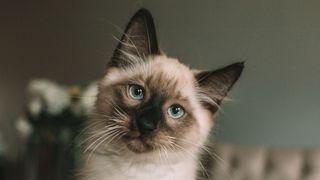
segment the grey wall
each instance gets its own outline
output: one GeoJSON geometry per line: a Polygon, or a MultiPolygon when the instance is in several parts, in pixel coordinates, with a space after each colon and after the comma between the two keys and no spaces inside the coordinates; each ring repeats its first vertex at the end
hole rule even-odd
{"type": "Polygon", "coordinates": [[[240,0],[234,1],[226,0],[188,1],[184,0],[134,1],[43,1],[30,0],[18,2],[3,2],[0,7],[0,100],[0,124],[7,137],[7,141],[14,142],[14,131],[12,131],[12,121],[23,109],[24,89],[30,78],[46,77],[62,83],[75,84],[84,84],[99,77],[116,43],[111,34],[120,36],[114,24],[123,28],[130,17],[139,7],[144,6],[151,10],[155,18],[161,47],[171,56],[177,57],[182,61],[197,68],[216,68],[240,60],[246,60],[246,68],[242,78],[235,87],[231,94],[234,101],[223,106],[224,113],[220,114],[215,134],[221,139],[235,143],[298,146],[320,145],[320,14],[320,1],[282,0],[240,0]]]}

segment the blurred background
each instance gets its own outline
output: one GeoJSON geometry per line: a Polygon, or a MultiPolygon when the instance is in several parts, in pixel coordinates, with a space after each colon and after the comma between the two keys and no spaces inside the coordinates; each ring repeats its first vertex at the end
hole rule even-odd
{"type": "MultiPolygon", "coordinates": [[[[28,170],[28,175],[17,173],[27,167],[35,169],[39,166],[45,167],[47,161],[66,155],[71,159],[66,169],[71,168],[77,156],[67,150],[74,147],[70,144],[86,115],[80,101],[76,98],[68,100],[74,107],[67,110],[59,108],[50,115],[51,112],[42,112],[37,105],[30,103],[31,99],[50,96],[46,89],[56,89],[56,93],[71,97],[80,95],[90,88],[91,83],[100,78],[117,42],[112,36],[120,37],[120,33],[117,27],[123,28],[135,11],[144,6],[152,12],[155,20],[160,46],[169,56],[176,57],[186,64],[196,68],[213,69],[238,61],[246,61],[246,67],[243,75],[229,95],[234,100],[223,106],[224,112],[219,115],[214,135],[220,141],[236,144],[294,147],[320,147],[320,50],[320,1],[282,0],[266,0],[262,1],[246,0],[205,0],[201,1],[181,0],[133,0],[51,1],[10,1],[2,0],[0,7],[0,171],[0,178],[13,179],[28,179],[42,179],[36,170],[28,170]],[[39,119],[27,125],[25,120],[39,119]],[[15,176],[9,175],[8,171],[17,174],[15,176]],[[40,78],[47,79],[31,81],[40,78]],[[47,119],[43,124],[41,119],[47,119]],[[38,159],[37,163],[32,162],[38,159]]],[[[68,173],[56,169],[57,174],[68,174],[64,176],[51,177],[53,179],[69,179],[68,173]]],[[[64,161],[55,162],[60,166],[64,161]]]]}

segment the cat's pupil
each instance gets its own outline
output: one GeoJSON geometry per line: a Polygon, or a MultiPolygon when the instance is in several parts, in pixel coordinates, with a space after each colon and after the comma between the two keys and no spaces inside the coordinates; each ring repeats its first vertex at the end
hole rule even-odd
{"type": "Polygon", "coordinates": [[[143,90],[141,88],[138,88],[134,89],[134,94],[137,96],[141,96],[143,94],[143,90]]]}
{"type": "Polygon", "coordinates": [[[172,109],[172,113],[174,114],[178,114],[181,110],[181,107],[177,106],[174,106],[172,109]]]}

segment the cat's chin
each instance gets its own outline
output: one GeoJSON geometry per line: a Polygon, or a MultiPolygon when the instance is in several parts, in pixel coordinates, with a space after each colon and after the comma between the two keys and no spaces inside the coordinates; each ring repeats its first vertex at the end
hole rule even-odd
{"type": "Polygon", "coordinates": [[[139,138],[129,139],[131,140],[126,139],[125,142],[129,150],[135,153],[139,153],[138,154],[151,152],[154,148],[149,144],[143,140],[144,139],[137,137],[139,138]]]}

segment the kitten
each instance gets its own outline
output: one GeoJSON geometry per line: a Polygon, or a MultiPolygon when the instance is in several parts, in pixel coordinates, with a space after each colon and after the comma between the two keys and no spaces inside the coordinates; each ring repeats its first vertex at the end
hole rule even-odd
{"type": "Polygon", "coordinates": [[[239,77],[243,68],[243,63],[236,63],[214,71],[203,71],[191,69],[174,58],[168,57],[159,49],[157,41],[155,28],[151,14],[145,9],[140,9],[132,18],[127,26],[110,62],[107,66],[105,75],[100,82],[93,118],[89,121],[84,142],[84,150],[78,176],[80,180],[185,180],[194,180],[201,177],[209,178],[209,172],[198,173],[205,168],[203,163],[210,164],[209,162],[201,162],[201,156],[211,130],[214,125],[214,116],[227,93],[239,77]]]}

